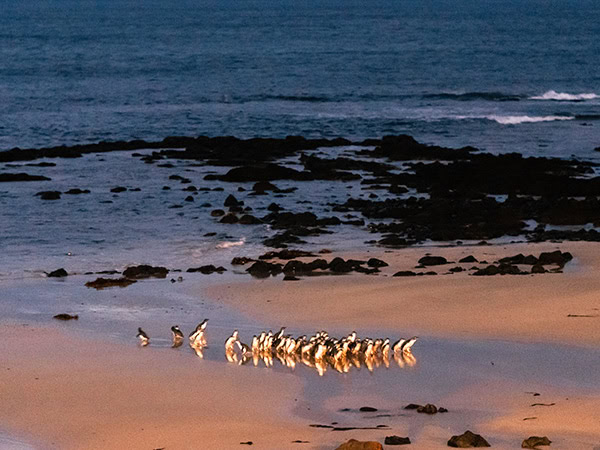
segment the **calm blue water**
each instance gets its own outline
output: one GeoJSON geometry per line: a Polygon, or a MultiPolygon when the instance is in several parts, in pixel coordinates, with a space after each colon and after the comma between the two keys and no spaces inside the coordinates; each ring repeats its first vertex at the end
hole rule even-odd
{"type": "Polygon", "coordinates": [[[243,1],[161,0],[27,0],[0,3],[0,149],[136,138],[157,139],[173,134],[190,135],[284,136],[290,134],[313,136],[377,137],[388,133],[409,133],[426,142],[457,146],[471,144],[494,152],[519,151],[531,154],[591,157],[600,140],[600,4],[596,1],[385,0],[373,2],[346,0],[255,0],[243,1]]]}

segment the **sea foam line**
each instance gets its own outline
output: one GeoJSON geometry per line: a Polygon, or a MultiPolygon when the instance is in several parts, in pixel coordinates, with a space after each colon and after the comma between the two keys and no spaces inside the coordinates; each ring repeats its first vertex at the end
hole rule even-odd
{"type": "Polygon", "coordinates": [[[568,116],[558,116],[554,115],[550,116],[529,116],[525,115],[513,116],[507,116],[491,115],[484,118],[494,121],[504,125],[515,125],[525,123],[533,123],[544,122],[557,121],[574,120],[576,117],[568,116]]]}
{"type": "Polygon", "coordinates": [[[595,99],[599,97],[597,94],[593,93],[570,94],[568,93],[561,93],[551,90],[546,92],[540,96],[533,96],[529,99],[536,100],[545,100],[568,101],[574,101],[591,100],[595,99]]]}

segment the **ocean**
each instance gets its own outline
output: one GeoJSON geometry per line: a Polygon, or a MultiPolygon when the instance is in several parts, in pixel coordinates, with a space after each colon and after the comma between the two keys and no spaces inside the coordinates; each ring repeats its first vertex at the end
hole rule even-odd
{"type": "Polygon", "coordinates": [[[358,139],[405,133],[423,142],[456,147],[470,145],[495,153],[515,151],[530,155],[595,158],[594,148],[600,146],[600,4],[593,0],[488,0],[386,0],[371,2],[348,0],[240,0],[236,1],[164,0],[25,0],[0,4],[0,149],[35,147],[137,138],[155,140],[171,135],[232,135],[240,137],[302,135],[308,137],[343,137],[358,139]]]}

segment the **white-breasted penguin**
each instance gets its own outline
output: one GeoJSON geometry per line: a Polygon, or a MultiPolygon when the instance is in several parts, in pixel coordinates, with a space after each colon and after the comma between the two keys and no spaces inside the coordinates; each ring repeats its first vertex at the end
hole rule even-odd
{"type": "Polygon", "coordinates": [[[145,346],[149,344],[149,336],[143,331],[141,327],[139,327],[138,330],[136,337],[140,339],[140,342],[142,346],[145,346]]]}
{"type": "Polygon", "coordinates": [[[234,350],[234,346],[236,342],[238,339],[238,332],[237,328],[227,340],[226,339],[225,345],[225,349],[227,353],[233,352],[234,350]]]}
{"type": "Polygon", "coordinates": [[[202,335],[207,325],[208,319],[204,319],[200,324],[199,323],[193,332],[189,335],[189,340],[191,341],[195,341],[198,339],[199,335],[202,335]]]}
{"type": "Polygon", "coordinates": [[[413,345],[414,345],[418,338],[417,336],[413,336],[412,338],[403,344],[401,348],[403,353],[411,353],[411,349],[413,345]]]}

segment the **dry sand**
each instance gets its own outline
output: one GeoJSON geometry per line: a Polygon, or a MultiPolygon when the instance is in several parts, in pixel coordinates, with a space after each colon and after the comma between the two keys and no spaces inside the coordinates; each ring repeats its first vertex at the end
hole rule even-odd
{"type": "MultiPolygon", "coordinates": [[[[414,414],[389,419],[393,429],[336,432],[308,427],[313,422],[327,423],[328,410],[333,418],[340,408],[375,404],[378,408],[404,415],[398,400],[383,392],[334,393],[324,400],[320,414],[300,411],[309,401],[303,397],[303,379],[290,371],[251,368],[195,358],[186,353],[164,348],[143,348],[66,333],[62,324],[46,327],[6,323],[0,324],[0,428],[41,448],[101,449],[214,449],[243,448],[239,442],[254,441],[254,448],[280,449],[295,448],[332,449],[349,438],[382,440],[387,434],[410,435],[414,449],[443,448],[449,436],[471,429],[489,439],[494,448],[519,448],[521,440],[531,435],[547,435],[554,441],[551,448],[591,449],[600,444],[600,389],[583,388],[569,383],[544,385],[543,380],[535,387],[542,395],[533,398],[530,384],[518,379],[490,378],[478,384],[466,384],[439,397],[423,399],[450,408],[450,413],[431,417],[414,414]],[[555,405],[532,407],[536,401],[555,405]],[[292,444],[294,440],[310,441],[305,444],[292,444]]],[[[334,277],[316,277],[296,282],[249,280],[211,286],[203,290],[211,297],[263,322],[318,328],[403,330],[398,334],[420,333],[425,336],[566,343],[582,347],[600,346],[600,317],[568,318],[567,314],[600,315],[600,278],[595,273],[600,264],[600,245],[571,243],[558,246],[577,257],[562,275],[471,277],[464,273],[433,277],[403,278],[357,275],[334,277]]],[[[469,254],[489,261],[521,252],[527,254],[556,249],[553,244],[519,246],[427,249],[434,254],[456,260],[469,254]]],[[[412,268],[426,249],[413,249],[374,255],[391,263],[385,274],[412,268]]]]}

